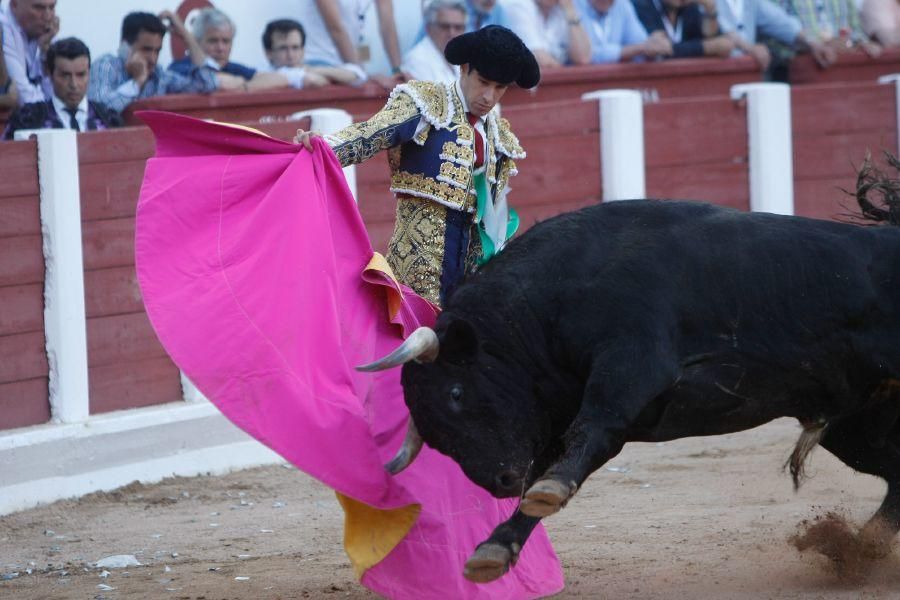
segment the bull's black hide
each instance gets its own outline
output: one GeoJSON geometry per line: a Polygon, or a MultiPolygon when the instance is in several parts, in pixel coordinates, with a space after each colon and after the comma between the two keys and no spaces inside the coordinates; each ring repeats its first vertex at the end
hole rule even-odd
{"type": "Polygon", "coordinates": [[[883,548],[900,528],[900,394],[896,385],[900,377],[900,229],[743,212],[697,203],[662,201],[627,201],[599,205],[540,222],[451,294],[435,327],[441,350],[433,362],[404,364],[402,382],[413,421],[427,444],[455,459],[472,480],[498,496],[523,496],[519,513],[496,529],[468,563],[467,576],[481,582],[501,576],[513,561],[539,518],[560,510],[592,472],[616,455],[628,441],[656,441],[745,430],[784,416],[797,418],[807,431],[791,466],[797,480],[804,452],[818,442],[854,469],[882,477],[889,483],[886,498],[867,529],[883,548]]]}

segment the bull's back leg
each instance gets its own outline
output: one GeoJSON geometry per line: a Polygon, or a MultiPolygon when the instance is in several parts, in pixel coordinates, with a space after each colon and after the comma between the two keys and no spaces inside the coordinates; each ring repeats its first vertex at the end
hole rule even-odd
{"type": "Polygon", "coordinates": [[[828,425],[820,444],[843,462],[855,470],[882,478],[887,482],[887,492],[883,502],[861,531],[862,540],[873,555],[882,556],[887,553],[893,540],[900,529],[900,434],[895,430],[891,436],[881,440],[872,439],[871,428],[865,426],[867,417],[864,415],[839,421],[828,425]]]}
{"type": "Polygon", "coordinates": [[[544,473],[527,491],[519,508],[529,516],[542,517],[555,513],[562,508],[581,486],[588,476],[618,454],[624,446],[628,432],[646,406],[678,378],[679,369],[673,353],[667,352],[665,345],[660,343],[641,348],[627,340],[617,347],[611,342],[616,354],[605,353],[596,359],[586,385],[580,409],[564,436],[564,450],[561,458],[544,473]]]}

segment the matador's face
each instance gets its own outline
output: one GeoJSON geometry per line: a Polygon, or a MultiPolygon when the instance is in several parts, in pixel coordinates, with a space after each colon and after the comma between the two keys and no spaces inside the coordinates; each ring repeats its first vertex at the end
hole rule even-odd
{"type": "Polygon", "coordinates": [[[461,65],[460,84],[469,112],[481,117],[491,111],[508,89],[509,85],[490,80],[484,77],[468,64],[461,65]]]}

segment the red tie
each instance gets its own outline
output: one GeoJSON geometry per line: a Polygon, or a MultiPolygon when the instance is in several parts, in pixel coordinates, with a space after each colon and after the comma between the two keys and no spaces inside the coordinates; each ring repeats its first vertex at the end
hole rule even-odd
{"type": "Polygon", "coordinates": [[[484,142],[481,134],[475,125],[479,118],[478,116],[471,113],[467,113],[467,117],[469,124],[473,127],[474,133],[474,140],[476,160],[475,161],[475,167],[480,168],[484,163],[484,142]]]}

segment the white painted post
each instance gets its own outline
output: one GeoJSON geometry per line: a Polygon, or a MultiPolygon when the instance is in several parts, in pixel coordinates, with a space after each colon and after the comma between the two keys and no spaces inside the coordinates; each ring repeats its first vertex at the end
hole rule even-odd
{"type": "Polygon", "coordinates": [[[900,74],[892,74],[879,77],[878,82],[880,84],[889,84],[893,83],[895,88],[895,101],[896,121],[896,125],[898,141],[898,156],[900,156],[900,74]]]}
{"type": "Polygon", "coordinates": [[[600,122],[601,168],[603,187],[603,201],[645,198],[646,195],[643,114],[643,102],[641,93],[634,90],[600,90],[581,95],[584,101],[599,100],[600,122]]]}
{"type": "Polygon", "coordinates": [[[45,270],[44,297],[44,315],[46,346],[49,368],[49,397],[52,421],[62,423],[75,423],[85,421],[89,415],[89,397],[83,262],[77,142],[75,132],[70,130],[24,130],[15,133],[15,140],[27,139],[33,135],[37,138],[40,204],[45,270]]]}
{"type": "MultiPolygon", "coordinates": [[[[310,129],[319,133],[326,134],[330,134],[339,130],[352,124],[352,116],[348,112],[341,109],[329,108],[319,108],[306,111],[296,112],[290,116],[290,120],[299,120],[310,116],[311,122],[310,129]]],[[[356,167],[352,165],[344,168],[345,177],[353,197],[358,201],[355,168],[356,167]]]]}
{"type": "Polygon", "coordinates": [[[746,98],[749,155],[750,209],[755,212],[766,212],[788,215],[794,214],[792,150],[792,129],[790,95],[790,86],[783,83],[766,83],[735,84],[731,89],[731,97],[735,102],[746,98]]]}

